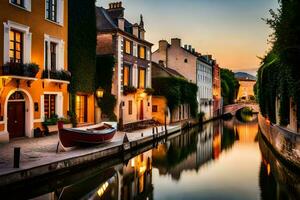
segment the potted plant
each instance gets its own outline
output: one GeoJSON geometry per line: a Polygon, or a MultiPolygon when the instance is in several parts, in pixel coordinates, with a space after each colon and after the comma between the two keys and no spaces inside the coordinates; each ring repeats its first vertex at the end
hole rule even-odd
{"type": "Polygon", "coordinates": [[[23,70],[24,76],[33,77],[35,77],[39,70],[39,66],[37,64],[33,63],[27,63],[29,64],[24,64],[23,66],[23,70]]]}
{"type": "Polygon", "coordinates": [[[136,88],[133,86],[124,86],[123,89],[123,93],[125,96],[129,94],[133,94],[137,92],[137,88],[136,88]]]}
{"type": "Polygon", "coordinates": [[[155,90],[152,88],[146,88],[144,92],[148,95],[150,95],[154,94],[155,90]]]}

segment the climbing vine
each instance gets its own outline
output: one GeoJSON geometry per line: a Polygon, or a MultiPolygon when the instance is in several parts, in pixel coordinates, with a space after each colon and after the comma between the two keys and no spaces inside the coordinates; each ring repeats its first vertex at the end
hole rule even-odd
{"type": "Polygon", "coordinates": [[[152,79],[152,86],[154,90],[154,95],[158,95],[163,96],[167,99],[167,103],[169,108],[171,111],[173,110],[181,104],[185,104],[183,103],[189,104],[192,116],[195,117],[197,112],[198,105],[197,100],[197,89],[198,91],[197,85],[189,82],[184,79],[172,77],[161,77],[157,78],[152,79]]]}
{"type": "Polygon", "coordinates": [[[113,55],[100,55],[102,56],[97,56],[96,61],[96,74],[97,72],[96,80],[96,84],[95,84],[97,88],[102,87],[100,88],[104,89],[104,93],[103,98],[98,99],[97,103],[98,103],[99,108],[100,107],[103,114],[107,115],[107,117],[111,120],[116,121],[116,116],[114,113],[114,109],[116,105],[116,98],[115,96],[111,94],[113,78],[113,71],[115,63],[115,59],[113,55]]]}

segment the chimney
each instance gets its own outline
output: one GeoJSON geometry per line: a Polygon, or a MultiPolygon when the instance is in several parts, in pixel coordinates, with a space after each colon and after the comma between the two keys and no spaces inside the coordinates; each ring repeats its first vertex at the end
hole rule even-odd
{"type": "Polygon", "coordinates": [[[188,45],[188,49],[191,53],[192,49],[192,46],[190,45],[188,45]]]}
{"type": "Polygon", "coordinates": [[[188,47],[186,43],[184,46],[184,49],[188,49],[188,47]]]}
{"type": "Polygon", "coordinates": [[[145,39],[145,32],[146,32],[144,28],[144,24],[143,17],[144,16],[140,15],[140,25],[139,23],[140,31],[139,38],[143,40],[145,39]]]}
{"type": "Polygon", "coordinates": [[[139,25],[136,23],[132,26],[133,30],[133,34],[134,36],[139,38],[139,25]]]}
{"type": "Polygon", "coordinates": [[[177,47],[181,47],[181,39],[177,38],[172,38],[171,41],[171,45],[177,47]]]}
{"type": "Polygon", "coordinates": [[[192,53],[195,53],[195,48],[192,48],[192,53]]]}
{"type": "Polygon", "coordinates": [[[107,11],[111,17],[111,18],[116,19],[120,18],[124,18],[124,10],[125,10],[122,6],[122,2],[113,2],[115,3],[110,3],[109,5],[109,9],[108,7],[107,11]]]}
{"type": "Polygon", "coordinates": [[[159,43],[159,50],[162,51],[166,51],[168,47],[168,42],[165,40],[160,40],[159,43]]]}
{"type": "Polygon", "coordinates": [[[120,29],[124,31],[125,21],[125,19],[123,18],[118,18],[118,25],[119,29],[120,29]]]}

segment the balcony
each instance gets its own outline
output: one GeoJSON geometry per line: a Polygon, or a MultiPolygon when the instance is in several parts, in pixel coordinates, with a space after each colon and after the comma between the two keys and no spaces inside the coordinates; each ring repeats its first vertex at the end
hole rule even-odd
{"type": "Polygon", "coordinates": [[[69,71],[63,70],[54,70],[56,71],[50,70],[44,70],[42,74],[42,79],[43,79],[48,82],[51,82],[59,84],[59,85],[64,84],[69,84],[71,79],[71,73],[69,71]]]}
{"type": "Polygon", "coordinates": [[[1,69],[0,76],[17,76],[24,77],[35,78],[39,70],[39,66],[37,64],[31,63],[26,64],[16,63],[8,63],[4,65],[3,65],[1,69]]]}
{"type": "Polygon", "coordinates": [[[21,80],[22,82],[22,80],[27,82],[28,87],[30,87],[31,82],[37,80],[36,76],[39,70],[39,66],[37,64],[33,63],[21,64],[23,63],[8,63],[2,66],[1,65],[0,74],[0,78],[2,81],[2,83],[4,86],[12,80],[16,80],[17,86],[18,88],[21,80]]]}

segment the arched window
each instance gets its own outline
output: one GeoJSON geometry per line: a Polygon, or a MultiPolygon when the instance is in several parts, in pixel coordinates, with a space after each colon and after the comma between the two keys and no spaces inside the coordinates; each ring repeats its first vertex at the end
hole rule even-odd
{"type": "Polygon", "coordinates": [[[184,59],[184,62],[187,63],[188,63],[188,59],[184,59]]]}

